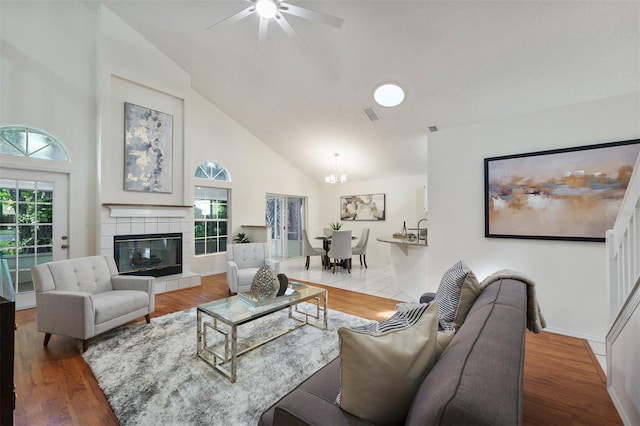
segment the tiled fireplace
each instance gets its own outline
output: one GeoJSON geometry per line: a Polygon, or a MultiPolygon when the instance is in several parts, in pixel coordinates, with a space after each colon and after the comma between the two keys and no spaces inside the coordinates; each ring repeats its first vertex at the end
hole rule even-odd
{"type": "Polygon", "coordinates": [[[200,275],[190,272],[190,266],[193,255],[193,225],[191,209],[187,207],[163,206],[153,206],[111,204],[101,207],[101,233],[100,250],[101,254],[114,257],[121,273],[129,273],[155,276],[155,292],[160,293],[201,285],[200,275]],[[124,241],[117,254],[115,248],[116,241],[124,241]],[[178,237],[181,245],[180,250],[168,247],[178,243],[178,237]]]}

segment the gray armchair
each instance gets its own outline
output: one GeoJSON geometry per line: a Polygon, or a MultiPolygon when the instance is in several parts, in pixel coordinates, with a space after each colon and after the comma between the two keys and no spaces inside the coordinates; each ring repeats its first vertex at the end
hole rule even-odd
{"type": "Polygon", "coordinates": [[[279,272],[279,261],[270,257],[270,249],[268,243],[244,243],[242,244],[231,244],[227,246],[227,281],[230,293],[246,292],[250,290],[253,278],[260,267],[266,265],[272,268],[277,275],[279,272]]]}
{"type": "Polygon", "coordinates": [[[153,293],[154,277],[119,275],[114,258],[103,256],[92,256],[51,262],[33,266],[31,272],[36,291],[37,323],[38,331],[45,333],[44,345],[47,346],[52,334],[56,334],[83,340],[83,353],[88,347],[88,339],[143,316],[150,322],[150,314],[155,310],[155,297],[153,293]]]}

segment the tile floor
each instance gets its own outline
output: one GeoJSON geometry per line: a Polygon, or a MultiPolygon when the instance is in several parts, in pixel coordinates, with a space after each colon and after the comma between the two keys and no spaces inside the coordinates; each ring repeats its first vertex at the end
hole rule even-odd
{"type": "Polygon", "coordinates": [[[280,265],[280,272],[285,274],[291,279],[298,279],[354,291],[407,302],[417,301],[394,285],[392,281],[390,264],[368,264],[368,268],[360,266],[358,257],[354,257],[351,272],[349,274],[345,268],[338,268],[334,274],[331,270],[323,269],[319,257],[312,257],[309,269],[305,269],[305,258],[298,258],[283,260],[280,265]]]}

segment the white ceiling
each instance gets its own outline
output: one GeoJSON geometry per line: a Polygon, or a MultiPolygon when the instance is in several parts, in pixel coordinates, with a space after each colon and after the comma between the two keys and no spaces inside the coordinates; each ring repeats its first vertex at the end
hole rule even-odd
{"type": "Polygon", "coordinates": [[[428,126],[437,125],[442,133],[450,128],[527,113],[638,90],[640,78],[640,1],[379,1],[357,0],[319,1],[290,0],[293,4],[344,18],[341,30],[295,17],[287,18],[309,47],[301,49],[278,25],[270,24],[265,45],[257,51],[258,17],[254,14],[237,23],[205,28],[250,5],[247,0],[101,1],[191,75],[194,88],[266,144],[320,183],[334,168],[333,152],[339,152],[339,168],[353,180],[426,173],[428,126]],[[373,105],[372,92],[376,85],[389,80],[399,82],[408,94],[401,106],[391,109],[373,105]],[[372,123],[363,110],[373,106],[380,119],[372,123]]]}

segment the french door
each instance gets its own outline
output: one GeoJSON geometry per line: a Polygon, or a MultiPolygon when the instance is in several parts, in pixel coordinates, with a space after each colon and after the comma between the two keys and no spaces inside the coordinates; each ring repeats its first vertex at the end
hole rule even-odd
{"type": "Polygon", "coordinates": [[[68,175],[64,174],[1,168],[0,174],[0,253],[7,261],[15,295],[16,309],[35,307],[35,291],[30,272],[31,266],[55,260],[66,259],[68,255],[68,175]]]}
{"type": "Polygon", "coordinates": [[[271,253],[273,257],[282,258],[289,258],[302,256],[303,250],[302,230],[304,229],[305,221],[305,212],[306,198],[302,197],[291,196],[272,194],[267,194],[266,199],[266,225],[271,227],[271,253]]]}

